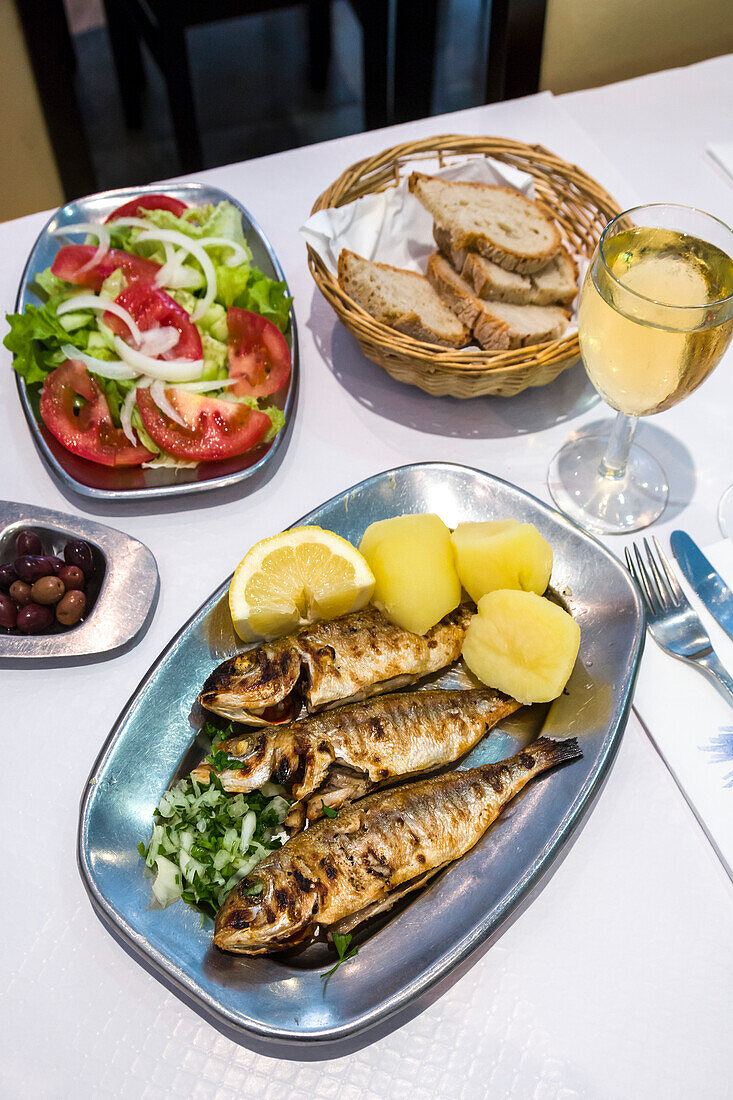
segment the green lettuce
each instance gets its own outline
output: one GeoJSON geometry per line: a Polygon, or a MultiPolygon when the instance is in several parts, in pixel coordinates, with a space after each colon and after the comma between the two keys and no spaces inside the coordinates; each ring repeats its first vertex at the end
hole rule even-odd
{"type": "Polygon", "coordinates": [[[287,332],[289,321],[289,311],[293,299],[286,294],[286,286],[284,282],[277,282],[268,278],[257,268],[253,267],[250,274],[250,278],[246,287],[233,303],[236,306],[261,314],[273,322],[283,333],[287,332]]]}
{"type": "Polygon", "coordinates": [[[4,345],[14,356],[14,368],[29,385],[42,382],[48,373],[66,359],[60,348],[70,341],[70,335],[60,322],[55,311],[47,305],[37,306],[28,304],[23,313],[5,315],[11,330],[4,337],[4,345]]]}

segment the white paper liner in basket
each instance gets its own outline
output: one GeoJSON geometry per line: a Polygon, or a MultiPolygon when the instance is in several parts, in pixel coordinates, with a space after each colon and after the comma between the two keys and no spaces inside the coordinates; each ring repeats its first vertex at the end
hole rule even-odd
{"type": "MultiPolygon", "coordinates": [[[[333,274],[337,274],[338,255],[345,247],[367,259],[389,264],[424,274],[428,257],[436,248],[433,236],[433,218],[408,189],[407,177],[403,176],[396,186],[362,197],[342,206],[317,211],[301,227],[300,232],[333,274]]],[[[534,177],[506,164],[486,157],[471,158],[442,168],[437,158],[425,159],[419,170],[428,174],[452,180],[461,180],[511,187],[534,199],[534,177]]],[[[571,335],[577,328],[577,302],[576,298],[569,327],[563,335],[571,335]]],[[[575,256],[579,269],[579,286],[584,276],[587,260],[575,256]]],[[[462,350],[475,351],[474,346],[462,350]]]]}

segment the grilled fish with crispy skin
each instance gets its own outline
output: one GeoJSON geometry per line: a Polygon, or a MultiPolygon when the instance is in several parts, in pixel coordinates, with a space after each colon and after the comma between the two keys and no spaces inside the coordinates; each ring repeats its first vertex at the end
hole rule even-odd
{"type": "Polygon", "coordinates": [[[208,782],[210,773],[215,770],[226,792],[249,792],[271,779],[281,784],[292,780],[292,796],[300,804],[285,823],[295,828],[306,817],[311,822],[323,816],[322,803],[333,809],[361,797],[379,783],[436,769],[455,760],[471,749],[494,725],[519,708],[520,704],[496,691],[486,688],[473,690],[431,690],[393,694],[339,708],[245,738],[233,738],[218,743],[216,748],[241,761],[241,766],[217,770],[210,763],[202,763],[191,773],[198,782],[208,782]]]}
{"type": "Polygon", "coordinates": [[[422,885],[428,878],[472,848],[511,799],[535,776],[551,767],[582,755],[576,740],[555,741],[542,737],[508,760],[467,770],[459,770],[374,794],[342,810],[334,820],[326,818],[295,837],[256,866],[230,893],[216,917],[214,941],[223,950],[252,955],[287,949],[309,938],[320,927],[332,932],[347,932],[368,918],[391,907],[398,898],[422,885]]]}
{"type": "Polygon", "coordinates": [[[475,608],[463,603],[423,636],[413,634],[388,621],[376,607],[354,612],[330,621],[316,623],[277,641],[266,643],[224,662],[209,676],[198,699],[204,707],[228,719],[252,725],[271,725],[291,719],[303,697],[309,712],[387,692],[413,682],[454,662],[459,657],[465,632],[475,608]]]}

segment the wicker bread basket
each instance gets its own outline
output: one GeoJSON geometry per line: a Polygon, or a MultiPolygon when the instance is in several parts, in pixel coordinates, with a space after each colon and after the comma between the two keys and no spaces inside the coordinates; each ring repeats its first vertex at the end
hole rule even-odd
{"type": "MultiPolygon", "coordinates": [[[[443,135],[394,146],[347,169],[316,201],[311,212],[344,205],[362,196],[395,186],[403,176],[421,167],[421,161],[438,159],[442,167],[478,157],[490,157],[521,169],[535,179],[535,199],[560,227],[563,243],[576,256],[590,258],[604,226],[621,210],[612,197],[581,169],[566,162],[539,145],[532,146],[506,139],[460,135],[443,135]]],[[[309,244],[309,266],[315,282],[346,328],[355,336],[365,354],[397,380],[414,385],[431,394],[467,398],[485,395],[513,396],[528,387],[546,385],[579,358],[578,333],[556,340],[509,351],[460,350],[448,349],[408,337],[374,319],[341,289],[337,280],[309,244]]]]}

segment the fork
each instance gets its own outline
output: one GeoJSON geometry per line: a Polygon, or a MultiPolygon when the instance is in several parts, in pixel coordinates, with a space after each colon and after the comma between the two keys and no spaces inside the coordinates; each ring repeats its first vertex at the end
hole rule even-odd
{"type": "Polygon", "coordinates": [[[708,633],[683,592],[669,563],[661,549],[658,540],[653,537],[654,549],[647,538],[642,539],[648,564],[644,564],[638,544],[632,544],[633,558],[629,546],[625,550],[627,566],[642,595],[647,611],[647,626],[654,639],[663,650],[679,659],[692,662],[713,680],[729,703],[733,704],[733,678],[723,666],[713,648],[708,633]]]}

